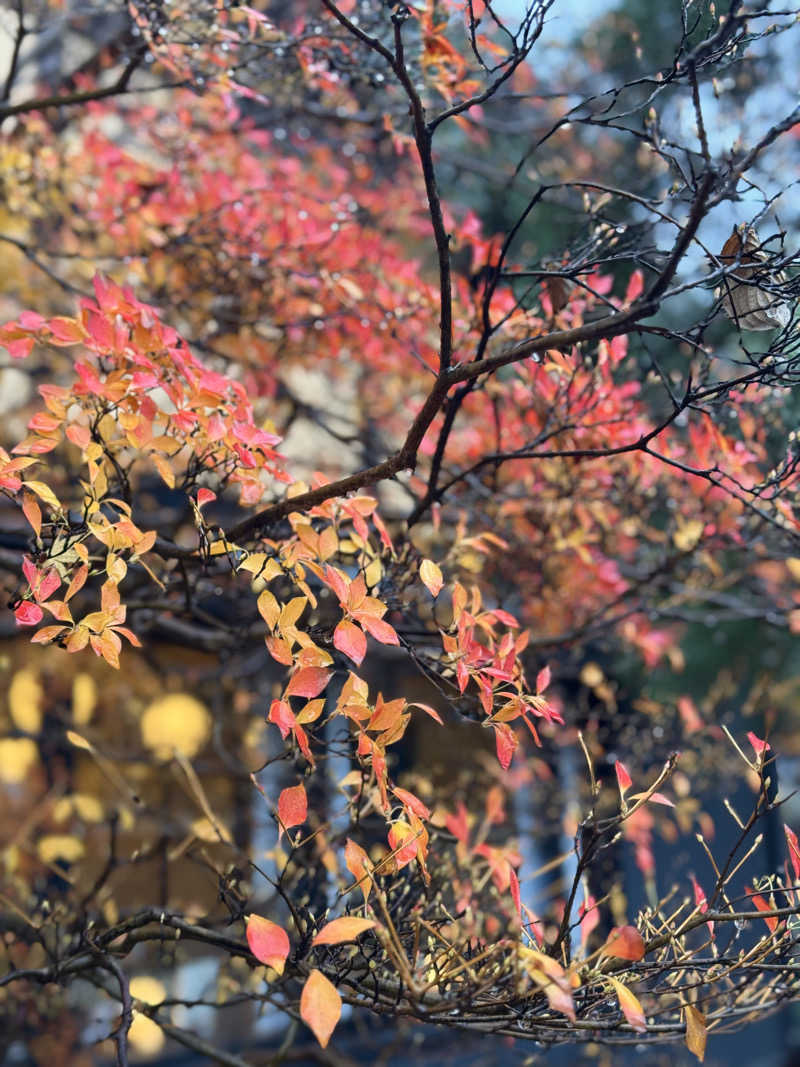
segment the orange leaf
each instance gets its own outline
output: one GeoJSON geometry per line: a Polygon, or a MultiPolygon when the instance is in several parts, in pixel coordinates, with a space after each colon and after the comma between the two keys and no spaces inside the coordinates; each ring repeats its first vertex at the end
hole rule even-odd
{"type": "Polygon", "coordinates": [[[645,953],[645,947],[643,939],[639,931],[634,926],[628,925],[621,927],[614,927],[610,932],[603,948],[605,954],[616,958],[634,961],[642,960],[645,953]]]}
{"type": "Polygon", "coordinates": [[[34,496],[27,492],[23,492],[22,503],[22,508],[24,515],[36,534],[37,538],[41,535],[41,531],[42,515],[41,510],[34,496]]]}
{"type": "Polygon", "coordinates": [[[349,620],[344,619],[336,627],[333,636],[334,646],[350,658],[359,666],[366,655],[367,644],[366,637],[362,630],[349,620]]]}
{"type": "Polygon", "coordinates": [[[347,916],[330,921],[313,939],[312,945],[331,945],[355,940],[359,935],[369,929],[375,928],[378,923],[369,919],[347,916]]]}
{"type": "Polygon", "coordinates": [[[631,1027],[638,1032],[646,1032],[646,1020],[640,1002],[632,992],[618,980],[608,976],[608,980],[616,993],[620,1008],[631,1027]]]}
{"type": "Polygon", "coordinates": [[[350,872],[360,885],[366,902],[371,888],[372,880],[369,873],[370,867],[368,856],[364,849],[355,842],[348,838],[344,852],[346,866],[350,872]]]}
{"type": "Polygon", "coordinates": [[[282,832],[305,822],[307,815],[307,798],[305,788],[301,783],[296,786],[284,789],[279,796],[277,809],[281,826],[279,837],[282,832]]]}
{"type": "Polygon", "coordinates": [[[321,1047],[325,1048],[339,1020],[341,1013],[341,999],[335,987],[319,970],[313,969],[310,974],[303,988],[300,1004],[300,1016],[313,1032],[321,1047]]]}
{"type": "Polygon", "coordinates": [[[253,955],[261,962],[273,968],[279,975],[283,974],[286,959],[290,950],[290,944],[288,936],[282,928],[273,922],[257,915],[252,914],[245,917],[247,942],[253,955]]]}

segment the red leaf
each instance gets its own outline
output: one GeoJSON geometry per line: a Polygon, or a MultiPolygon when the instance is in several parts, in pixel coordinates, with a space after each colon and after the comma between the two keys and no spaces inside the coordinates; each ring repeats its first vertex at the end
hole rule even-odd
{"type": "Polygon", "coordinates": [[[784,828],[792,864],[796,881],[800,881],[800,845],[796,834],[784,823],[784,828]]]}
{"type": "Polygon", "coordinates": [[[518,738],[512,729],[506,724],[494,724],[497,755],[502,768],[507,770],[510,764],[515,750],[518,744],[518,738]]]}
{"type": "Polygon", "coordinates": [[[318,696],[326,687],[330,679],[329,671],[321,667],[305,667],[296,672],[290,680],[284,696],[299,696],[312,699],[318,696]]]}
{"type": "MultiPolygon", "coordinates": [[[[748,887],[745,887],[745,892],[757,909],[762,912],[775,910],[765,899],[748,887]]],[[[765,916],[764,920],[771,932],[774,932],[778,925],[778,918],[775,916],[765,916]]]]}
{"type": "Polygon", "coordinates": [[[246,933],[248,944],[252,953],[259,961],[273,968],[279,975],[283,973],[286,959],[290,950],[290,944],[288,935],[278,924],[254,914],[245,917],[246,921],[246,933]]]}
{"type": "Polygon", "coordinates": [[[282,738],[286,738],[295,725],[295,718],[287,702],[285,701],[274,700],[271,705],[268,715],[268,720],[278,725],[282,738]]]}
{"type": "Polygon", "coordinates": [[[405,807],[421,818],[428,819],[431,817],[431,813],[424,803],[412,793],[399,787],[393,787],[392,790],[405,807]]]}
{"type": "Polygon", "coordinates": [[[206,504],[216,499],[216,493],[206,488],[200,488],[197,492],[197,505],[201,508],[206,504]]]}
{"type": "Polygon", "coordinates": [[[310,974],[303,988],[300,1004],[300,1016],[313,1032],[321,1047],[325,1049],[341,1015],[341,999],[335,987],[319,970],[313,969],[310,974]]]}
{"type": "Polygon", "coordinates": [[[337,626],[333,635],[334,646],[350,658],[359,666],[363,660],[367,649],[367,642],[366,637],[362,630],[349,620],[344,619],[337,626]]]}
{"type": "Polygon", "coordinates": [[[642,294],[644,287],[644,281],[642,271],[637,269],[633,271],[629,280],[625,295],[624,303],[628,304],[633,302],[642,294]]]}
{"type": "Polygon", "coordinates": [[[549,687],[551,680],[551,672],[549,666],[546,666],[538,672],[536,682],[536,694],[539,695],[549,687]]]}
{"type": "Polygon", "coordinates": [[[615,766],[616,774],[621,795],[623,795],[632,784],[632,780],[629,773],[624,765],[620,761],[616,761],[615,766]]]}
{"type": "Polygon", "coordinates": [[[301,783],[296,786],[287,788],[282,791],[279,797],[277,809],[281,827],[280,833],[305,822],[307,817],[307,797],[305,789],[301,783]]]}
{"type": "MultiPolygon", "coordinates": [[[[695,904],[702,914],[708,912],[708,904],[706,895],[702,888],[697,881],[693,873],[690,876],[693,884],[695,904]]],[[[714,924],[712,920],[707,923],[712,939],[714,936],[714,924]]]]}

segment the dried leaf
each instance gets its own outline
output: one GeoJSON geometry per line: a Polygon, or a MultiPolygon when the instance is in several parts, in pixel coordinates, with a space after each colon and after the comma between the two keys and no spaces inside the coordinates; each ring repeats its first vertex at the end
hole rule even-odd
{"type": "Polygon", "coordinates": [[[707,1038],[706,1018],[698,1009],[691,1005],[684,1005],[684,1012],[686,1027],[685,1039],[688,1050],[694,1054],[700,1062],[704,1060],[707,1038]]]}

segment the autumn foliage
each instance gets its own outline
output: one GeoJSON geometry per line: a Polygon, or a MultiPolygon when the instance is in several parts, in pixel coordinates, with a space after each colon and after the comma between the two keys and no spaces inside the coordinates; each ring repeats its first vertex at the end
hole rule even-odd
{"type": "MultiPolygon", "coordinates": [[[[703,118],[713,78],[753,44],[741,9],[682,30],[663,110],[689,102],[698,142],[666,147],[648,102],[635,101],[652,158],[621,192],[603,168],[629,129],[601,128],[613,151],[594,145],[591,107],[551,146],[566,112],[529,67],[553,3],[537,0],[508,27],[488,3],[154,4],[135,1],[126,9],[123,51],[111,47],[66,87],[30,87],[0,110],[5,194],[0,342],[15,373],[29,384],[2,433],[2,568],[9,606],[7,713],[0,721],[0,784],[9,797],[5,942],[0,1008],[26,1041],[47,1022],[42,991],[58,987],[54,1027],[79,1014],[64,993],[79,978],[102,992],[118,1063],[167,1039],[213,1055],[128,968],[155,968],[148,946],[189,944],[217,960],[216,1003],[247,1003],[303,1021],[323,1049],[335,1038],[344,1007],[545,1042],[679,1038],[702,1060],[708,1032],[755,1016],[767,1002],[755,983],[791,956],[797,920],[800,849],[787,825],[785,870],[740,885],[755,826],[774,812],[774,753],[759,733],[726,738],[681,690],[682,644],[695,606],[725,604],[797,631],[797,449],[781,399],[797,378],[797,328],[789,316],[758,353],[744,344],[724,285],[758,285],[788,309],[797,291],[778,236],[750,254],[774,274],[734,275],[741,264],[707,247],[741,180],[798,121],[751,133],[747,159],[709,149],[703,118]],[[487,151],[502,102],[535,110],[546,181],[516,166],[525,208],[498,233],[444,181],[450,135],[465,153],[487,151]],[[687,802],[690,772],[711,748],[752,785],[752,814],[736,813],[737,845],[677,893],[655,867],[654,844],[709,825],[687,802]],[[581,762],[579,795],[562,822],[574,842],[574,879],[552,895],[532,887],[538,874],[524,858],[519,796],[546,794],[563,746],[581,762]],[[639,703],[671,725],[630,752],[618,749],[615,663],[669,674],[678,698],[639,703]],[[592,872],[620,838],[633,854],[645,889],[626,915],[592,872]],[[766,925],[728,970],[705,966],[745,912],[766,925]],[[537,247],[549,195],[581,222],[554,255],[537,247]],[[409,762],[413,736],[463,762],[464,778],[446,781],[409,762]],[[610,756],[595,729],[600,715],[611,718],[610,756]],[[269,848],[253,824],[267,813],[269,848]]],[[[79,1022],[63,1062],[88,1063],[79,1022]]]]}

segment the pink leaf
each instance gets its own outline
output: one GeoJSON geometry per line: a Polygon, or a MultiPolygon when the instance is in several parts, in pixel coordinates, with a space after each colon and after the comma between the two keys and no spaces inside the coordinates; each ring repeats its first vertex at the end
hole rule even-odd
{"type": "Polygon", "coordinates": [[[770,745],[764,740],[759,739],[756,734],[751,731],[747,733],[747,737],[757,756],[761,756],[765,751],[770,749],[770,745]]]}
{"type": "Polygon", "coordinates": [[[25,600],[20,603],[14,612],[17,625],[24,626],[29,626],[36,625],[43,617],[43,612],[41,607],[29,600],[25,600]]]}
{"type": "Polygon", "coordinates": [[[288,935],[278,924],[254,914],[246,916],[246,934],[249,947],[254,956],[261,962],[273,968],[279,975],[283,973],[286,959],[290,950],[290,944],[288,935]]]}

